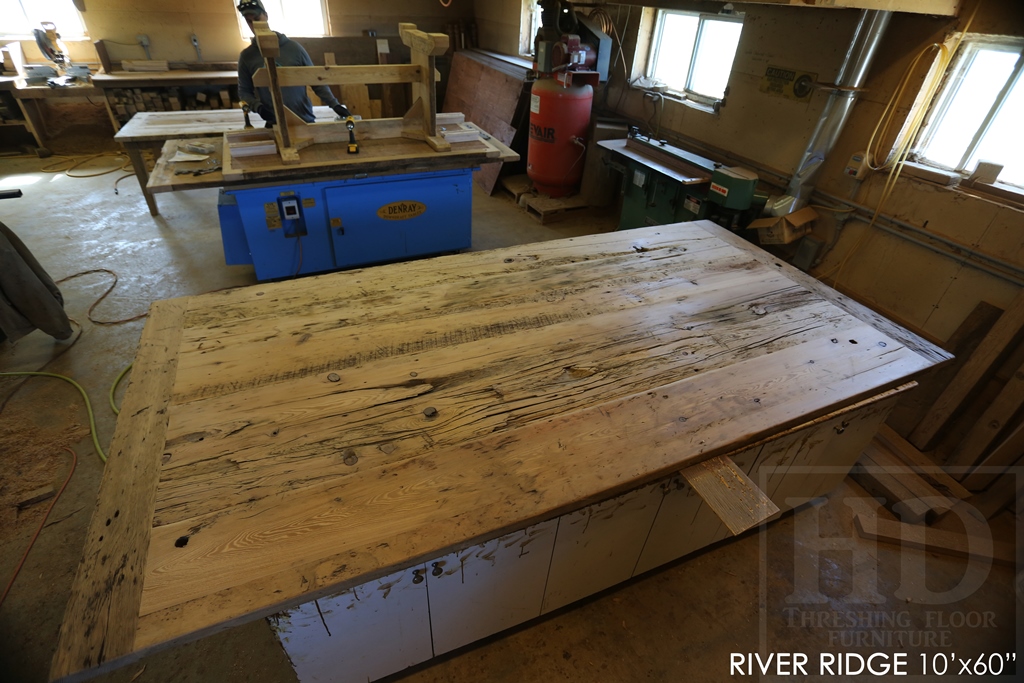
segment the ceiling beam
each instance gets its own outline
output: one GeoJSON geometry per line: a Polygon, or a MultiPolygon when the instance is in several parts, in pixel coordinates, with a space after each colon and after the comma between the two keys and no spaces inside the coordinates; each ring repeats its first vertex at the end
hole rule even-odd
{"type": "MultiPolygon", "coordinates": [[[[824,8],[863,9],[945,16],[957,16],[964,0],[744,0],[740,1],[732,0],[733,4],[739,5],[748,4],[775,5],[824,8]]],[[[681,9],[696,3],[677,2],[670,0],[616,0],[615,4],[622,4],[655,7],[665,9],[681,9]]],[[[705,0],[704,5],[710,4],[725,5],[727,0],[705,0]]]]}

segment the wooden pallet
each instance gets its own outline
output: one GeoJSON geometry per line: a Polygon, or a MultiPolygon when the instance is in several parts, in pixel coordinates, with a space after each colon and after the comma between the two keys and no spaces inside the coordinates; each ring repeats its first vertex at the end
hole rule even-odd
{"type": "Polygon", "coordinates": [[[520,199],[525,195],[532,193],[532,182],[526,174],[522,174],[505,177],[501,179],[501,185],[503,189],[511,195],[516,204],[520,204],[520,199]]]}
{"type": "Polygon", "coordinates": [[[534,195],[525,197],[525,203],[520,199],[520,205],[524,205],[529,215],[543,224],[552,222],[581,214],[591,207],[581,195],[559,198],[553,198],[543,195],[534,195]]]}

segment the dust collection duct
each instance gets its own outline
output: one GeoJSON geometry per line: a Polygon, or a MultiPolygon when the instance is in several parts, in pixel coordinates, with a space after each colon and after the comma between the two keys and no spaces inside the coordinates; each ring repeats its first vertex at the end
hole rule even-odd
{"type": "MultiPolygon", "coordinates": [[[[813,183],[824,161],[833,148],[856,101],[857,91],[836,89],[832,92],[824,108],[795,173],[789,183],[786,194],[797,199],[792,205],[794,210],[806,205],[813,190],[813,183]]],[[[836,85],[842,88],[857,88],[862,87],[886,28],[892,16],[891,11],[862,10],[856,29],[836,79],[836,85]]]]}

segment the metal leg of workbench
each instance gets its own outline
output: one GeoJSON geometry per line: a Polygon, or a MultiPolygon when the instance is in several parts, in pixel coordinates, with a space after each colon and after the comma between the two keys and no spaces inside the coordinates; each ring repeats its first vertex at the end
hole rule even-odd
{"type": "Polygon", "coordinates": [[[143,195],[149,208],[151,215],[155,216],[160,214],[157,206],[155,198],[149,191],[147,187],[149,175],[145,162],[143,158],[141,148],[134,143],[122,143],[123,146],[131,161],[143,195]]]}

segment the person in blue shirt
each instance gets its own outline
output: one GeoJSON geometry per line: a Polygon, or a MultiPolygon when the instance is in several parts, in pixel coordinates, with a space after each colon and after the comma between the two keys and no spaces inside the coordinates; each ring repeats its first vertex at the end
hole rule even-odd
{"type": "MultiPolygon", "coordinates": [[[[239,100],[248,104],[251,110],[265,120],[268,127],[276,123],[272,100],[268,88],[262,87],[256,88],[253,83],[253,76],[257,70],[266,66],[254,36],[250,45],[241,52],[238,62],[238,82],[239,100]]],[[[284,106],[308,123],[313,123],[315,119],[311,103],[304,86],[281,87],[284,106]]],[[[284,67],[314,65],[304,47],[283,34],[277,33],[281,54],[275,59],[277,66],[284,67]]],[[[254,22],[267,21],[268,16],[261,0],[241,0],[237,8],[255,35],[254,22]]],[[[349,109],[337,100],[327,86],[312,86],[313,91],[325,105],[331,107],[340,118],[344,119],[350,116],[349,109]]]]}

